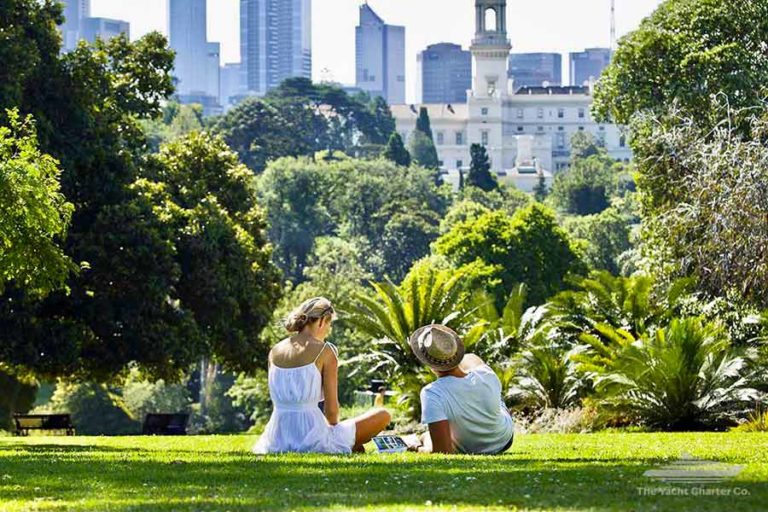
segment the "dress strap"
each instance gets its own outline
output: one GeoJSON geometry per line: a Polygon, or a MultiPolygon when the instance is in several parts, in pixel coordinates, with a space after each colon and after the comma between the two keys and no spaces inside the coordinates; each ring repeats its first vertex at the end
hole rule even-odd
{"type": "Polygon", "coordinates": [[[323,346],[313,362],[314,363],[316,363],[324,351],[326,347],[328,345],[327,341],[323,346]]]}
{"type": "Polygon", "coordinates": [[[336,346],[331,343],[327,342],[325,342],[322,349],[321,350],[318,354],[313,362],[315,364],[325,350],[326,347],[330,348],[331,350],[334,354],[334,356],[338,358],[338,350],[336,346]]]}

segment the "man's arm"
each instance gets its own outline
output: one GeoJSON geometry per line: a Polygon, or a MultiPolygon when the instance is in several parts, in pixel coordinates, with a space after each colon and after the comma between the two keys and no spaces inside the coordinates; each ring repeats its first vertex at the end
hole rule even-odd
{"type": "Polygon", "coordinates": [[[447,420],[429,423],[429,435],[431,442],[429,447],[427,442],[418,450],[421,452],[426,452],[450,454],[454,453],[455,449],[451,435],[450,426],[447,420]]]}

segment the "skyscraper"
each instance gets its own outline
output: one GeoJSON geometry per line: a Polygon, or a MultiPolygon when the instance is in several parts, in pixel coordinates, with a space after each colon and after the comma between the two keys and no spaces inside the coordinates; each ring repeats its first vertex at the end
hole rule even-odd
{"type": "Polygon", "coordinates": [[[61,0],[64,5],[64,12],[65,22],[59,27],[62,33],[63,47],[63,51],[70,51],[75,49],[79,40],[82,38],[81,33],[81,25],[84,19],[90,16],[90,0],[61,0]]]}
{"type": "Polygon", "coordinates": [[[130,24],[126,21],[104,18],[98,18],[90,17],[82,20],[80,38],[92,42],[99,38],[106,41],[123,34],[130,38],[130,24]]]}
{"type": "Polygon", "coordinates": [[[168,6],[169,12],[168,18],[169,26],[170,46],[177,53],[173,73],[177,81],[176,92],[182,102],[201,102],[200,97],[209,97],[218,99],[219,81],[218,43],[208,43],[207,38],[207,17],[206,0],[169,0],[168,6]],[[215,70],[212,63],[215,59],[215,70]]]}
{"type": "Polygon", "coordinates": [[[374,96],[381,96],[391,104],[405,103],[405,28],[401,26],[387,25],[373,10],[367,3],[360,6],[360,20],[359,25],[356,29],[356,86],[374,96]]]}
{"type": "Polygon", "coordinates": [[[420,97],[420,103],[467,103],[467,92],[472,86],[472,60],[471,51],[463,50],[460,45],[449,43],[442,43],[429,46],[418,55],[418,86],[420,97]]]}
{"type": "Polygon", "coordinates": [[[557,53],[515,53],[510,55],[509,77],[514,80],[514,86],[516,90],[523,87],[541,87],[545,82],[550,86],[558,86],[562,85],[562,56],[557,53]]]}
{"type": "Polygon", "coordinates": [[[241,52],[243,83],[248,92],[261,95],[278,86],[287,78],[302,77],[312,79],[311,26],[311,0],[240,0],[241,52]]]}
{"type": "Polygon", "coordinates": [[[598,80],[603,71],[608,65],[611,59],[611,48],[589,48],[581,52],[574,52],[570,53],[570,76],[571,84],[579,86],[584,85],[589,83],[590,79],[598,80]]]}

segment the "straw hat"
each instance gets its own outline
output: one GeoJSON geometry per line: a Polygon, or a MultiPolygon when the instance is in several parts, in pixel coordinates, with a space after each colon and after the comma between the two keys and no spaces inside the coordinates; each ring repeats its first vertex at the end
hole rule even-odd
{"type": "Polygon", "coordinates": [[[463,342],[455,331],[443,325],[437,324],[432,324],[423,327],[414,332],[409,339],[410,347],[417,358],[423,363],[438,371],[448,371],[457,367],[464,357],[465,349],[463,342]]]}

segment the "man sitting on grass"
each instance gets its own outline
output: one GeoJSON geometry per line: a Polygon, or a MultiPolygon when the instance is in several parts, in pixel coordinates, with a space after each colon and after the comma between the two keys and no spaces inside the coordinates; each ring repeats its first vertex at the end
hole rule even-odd
{"type": "Polygon", "coordinates": [[[429,425],[429,432],[424,437],[418,451],[423,452],[479,454],[500,454],[508,450],[513,443],[514,423],[501,397],[501,383],[493,370],[474,354],[465,354],[465,347],[459,336],[451,329],[442,325],[433,324],[419,329],[411,336],[409,343],[416,357],[430,368],[439,377],[436,381],[424,387],[421,392],[422,423],[429,425]]]}

